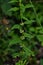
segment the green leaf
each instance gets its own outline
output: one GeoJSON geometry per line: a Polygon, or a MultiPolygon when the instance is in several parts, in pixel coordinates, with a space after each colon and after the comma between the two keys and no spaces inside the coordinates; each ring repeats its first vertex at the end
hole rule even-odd
{"type": "Polygon", "coordinates": [[[15,12],[19,10],[19,8],[17,7],[15,7],[8,10],[9,11],[14,11],[15,12]]]}
{"type": "Polygon", "coordinates": [[[40,33],[42,33],[43,35],[43,28],[39,27],[41,28],[39,32],[40,33]]]}
{"type": "Polygon", "coordinates": [[[32,56],[30,55],[34,56],[34,52],[33,51],[32,52],[30,48],[29,50],[29,48],[24,45],[26,44],[22,44],[23,48],[24,51],[26,56],[32,56]]]}
{"type": "Polygon", "coordinates": [[[35,32],[35,28],[34,27],[30,27],[29,30],[31,32],[35,32]]]}
{"type": "Polygon", "coordinates": [[[17,0],[11,0],[11,1],[7,3],[14,3],[19,1],[17,0]]]}
{"type": "Polygon", "coordinates": [[[34,6],[30,4],[28,4],[24,6],[26,7],[24,8],[30,8],[34,6]]]}
{"type": "Polygon", "coordinates": [[[21,26],[17,24],[15,25],[11,28],[11,30],[16,29],[21,29],[21,26]]]}
{"type": "Polygon", "coordinates": [[[31,38],[33,38],[33,35],[26,33],[24,33],[24,37],[31,38]]]}
{"type": "Polygon", "coordinates": [[[25,65],[26,61],[27,60],[22,61],[24,60],[21,60],[15,64],[18,65],[25,65]]]}
{"type": "Polygon", "coordinates": [[[39,41],[43,42],[43,35],[37,35],[37,36],[39,40],[39,41]]]}
{"type": "Polygon", "coordinates": [[[22,3],[20,6],[21,11],[22,15],[25,11],[25,7],[22,3]]]}
{"type": "Polygon", "coordinates": [[[43,42],[41,44],[43,47],[43,42]]]}
{"type": "Polygon", "coordinates": [[[29,21],[25,21],[24,24],[28,24],[27,25],[32,23],[34,21],[32,20],[27,20],[29,21]]]}
{"type": "Polygon", "coordinates": [[[13,38],[9,41],[9,46],[19,43],[21,43],[21,39],[17,36],[19,35],[14,34],[13,38]]]}
{"type": "Polygon", "coordinates": [[[43,59],[40,59],[40,65],[43,65],[43,59]]]}
{"type": "Polygon", "coordinates": [[[12,57],[15,58],[20,55],[18,54],[20,53],[16,53],[16,52],[12,54],[12,57]]]}
{"type": "Polygon", "coordinates": [[[1,4],[2,12],[7,15],[11,16],[11,12],[7,11],[11,8],[11,6],[8,2],[7,0],[6,1],[2,1],[3,4],[1,4]]]}
{"type": "Polygon", "coordinates": [[[22,16],[22,20],[23,19],[27,21],[29,21],[28,18],[27,18],[24,16],[22,16]]]}

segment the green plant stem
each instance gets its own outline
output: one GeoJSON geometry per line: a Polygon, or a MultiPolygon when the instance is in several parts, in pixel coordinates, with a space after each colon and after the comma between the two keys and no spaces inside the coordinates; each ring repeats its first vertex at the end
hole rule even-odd
{"type": "Polygon", "coordinates": [[[20,10],[20,18],[22,23],[22,15],[23,15],[21,10],[21,6],[22,2],[21,4],[22,0],[19,0],[19,4],[20,10]]]}

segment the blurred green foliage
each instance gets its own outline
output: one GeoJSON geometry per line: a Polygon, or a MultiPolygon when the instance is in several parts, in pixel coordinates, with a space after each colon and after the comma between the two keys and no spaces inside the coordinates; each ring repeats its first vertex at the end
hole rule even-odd
{"type": "Polygon", "coordinates": [[[27,62],[30,62],[31,65],[32,62],[30,60],[31,55],[32,56],[35,63],[33,64],[36,65],[36,62],[35,62],[37,58],[34,56],[36,56],[38,52],[38,48],[36,46],[37,44],[41,46],[43,46],[43,3],[41,2],[37,3],[36,1],[36,3],[31,1],[32,0],[0,0],[0,58],[1,56],[0,61],[1,61],[0,64],[3,65],[3,63],[6,59],[7,58],[7,54],[9,54],[14,58],[18,57],[17,56],[21,58],[21,60],[15,64],[18,65],[26,65],[27,62]],[[2,20],[5,16],[5,18],[8,22],[9,20],[9,24],[4,24],[3,25],[2,20]]]}

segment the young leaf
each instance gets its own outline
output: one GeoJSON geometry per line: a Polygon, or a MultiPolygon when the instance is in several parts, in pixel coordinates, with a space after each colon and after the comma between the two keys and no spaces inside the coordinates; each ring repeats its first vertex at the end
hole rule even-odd
{"type": "Polygon", "coordinates": [[[11,1],[7,3],[14,3],[19,1],[17,0],[11,0],[11,1]]]}
{"type": "Polygon", "coordinates": [[[26,7],[24,8],[30,8],[34,6],[30,4],[28,4],[24,6],[26,7]]]}
{"type": "Polygon", "coordinates": [[[33,35],[27,33],[23,33],[24,35],[24,37],[29,38],[33,38],[33,35]]]}
{"type": "Polygon", "coordinates": [[[17,7],[15,7],[8,10],[9,11],[14,11],[15,12],[19,10],[19,8],[17,7]]]}
{"type": "Polygon", "coordinates": [[[15,25],[11,28],[11,30],[16,29],[21,29],[21,26],[17,24],[15,25]]]}
{"type": "Polygon", "coordinates": [[[9,41],[9,46],[19,43],[21,43],[21,39],[15,34],[12,39],[12,40],[9,41]]]}
{"type": "Polygon", "coordinates": [[[24,24],[28,24],[26,25],[31,24],[32,24],[33,20],[27,20],[29,21],[25,21],[24,24]]]}
{"type": "Polygon", "coordinates": [[[38,39],[42,42],[43,42],[43,35],[37,35],[38,39]]]}

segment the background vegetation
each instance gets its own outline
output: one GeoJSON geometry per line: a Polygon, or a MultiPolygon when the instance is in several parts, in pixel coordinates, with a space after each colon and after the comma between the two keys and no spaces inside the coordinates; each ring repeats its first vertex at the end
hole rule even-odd
{"type": "Polygon", "coordinates": [[[0,65],[39,65],[39,64],[43,65],[43,2],[42,1],[38,1],[24,0],[0,0],[0,65]]]}

